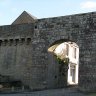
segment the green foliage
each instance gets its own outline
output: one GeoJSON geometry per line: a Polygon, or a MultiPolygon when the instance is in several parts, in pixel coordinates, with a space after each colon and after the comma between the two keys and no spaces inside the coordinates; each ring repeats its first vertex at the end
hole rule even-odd
{"type": "Polygon", "coordinates": [[[57,60],[59,63],[60,64],[67,64],[67,66],[69,62],[69,58],[66,58],[62,59],[58,56],[57,55],[57,60]]]}
{"type": "Polygon", "coordinates": [[[60,56],[56,56],[57,60],[60,65],[59,68],[59,72],[63,75],[65,76],[67,71],[68,71],[69,58],[65,58],[61,59],[60,56]]]}
{"type": "Polygon", "coordinates": [[[67,66],[69,62],[69,58],[64,58],[64,64],[67,64],[67,66]]]}
{"type": "Polygon", "coordinates": [[[64,61],[58,57],[57,56],[57,60],[59,64],[65,63],[64,62],[64,61]]]}

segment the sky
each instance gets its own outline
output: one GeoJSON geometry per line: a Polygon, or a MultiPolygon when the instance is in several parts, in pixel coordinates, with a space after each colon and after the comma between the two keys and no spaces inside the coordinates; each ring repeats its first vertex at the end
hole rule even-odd
{"type": "Polygon", "coordinates": [[[26,11],[32,15],[38,18],[38,19],[43,18],[53,17],[62,16],[75,14],[84,13],[91,12],[95,12],[96,10],[96,0],[0,0],[0,25],[9,25],[24,11],[26,11]]]}

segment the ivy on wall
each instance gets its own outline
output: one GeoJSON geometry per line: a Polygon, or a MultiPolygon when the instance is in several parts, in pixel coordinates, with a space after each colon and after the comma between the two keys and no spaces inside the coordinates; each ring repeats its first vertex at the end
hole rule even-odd
{"type": "Polygon", "coordinates": [[[57,60],[59,64],[59,71],[62,75],[66,75],[66,73],[68,70],[69,58],[65,58],[61,59],[60,56],[56,56],[57,60]]]}

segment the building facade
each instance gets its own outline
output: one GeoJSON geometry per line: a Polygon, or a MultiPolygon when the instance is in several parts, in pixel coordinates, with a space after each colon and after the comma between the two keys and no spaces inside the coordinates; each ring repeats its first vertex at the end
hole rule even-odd
{"type": "Polygon", "coordinates": [[[59,88],[67,86],[71,84],[71,85],[78,84],[78,86],[79,90],[84,91],[96,91],[96,13],[94,12],[89,13],[72,15],[66,16],[56,17],[50,18],[38,19],[24,11],[11,25],[8,25],[0,26],[0,83],[3,87],[5,83],[6,84],[10,84],[7,86],[15,86],[16,88],[16,84],[19,86],[24,86],[32,90],[46,89],[55,88],[59,88]],[[55,50],[59,49],[60,54],[62,53],[59,48],[62,44],[64,45],[66,50],[62,50],[65,52],[64,56],[66,55],[69,59],[69,68],[65,76],[61,74],[60,76],[59,71],[59,65],[57,61],[57,60],[52,52],[55,50]],[[64,78],[67,76],[67,79],[64,78]],[[65,51],[68,50],[70,51],[65,51]]]}

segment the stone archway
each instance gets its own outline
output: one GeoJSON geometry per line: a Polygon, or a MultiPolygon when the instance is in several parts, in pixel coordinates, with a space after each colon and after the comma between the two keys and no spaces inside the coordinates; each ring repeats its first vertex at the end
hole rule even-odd
{"type": "Polygon", "coordinates": [[[64,61],[66,57],[67,58],[69,59],[68,64],[68,69],[66,73],[67,79],[66,78],[67,85],[77,85],[78,83],[78,76],[79,72],[78,74],[79,68],[79,46],[74,42],[66,40],[64,41],[65,40],[61,40],[54,42],[48,49],[48,51],[52,53],[53,54],[64,62],[65,62],[67,61],[64,61]]]}

